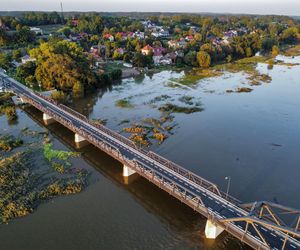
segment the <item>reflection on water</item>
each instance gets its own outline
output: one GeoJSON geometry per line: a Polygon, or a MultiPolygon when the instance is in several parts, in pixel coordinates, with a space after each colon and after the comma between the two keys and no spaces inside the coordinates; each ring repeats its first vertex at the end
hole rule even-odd
{"type": "MultiPolygon", "coordinates": [[[[247,82],[247,75],[243,73],[226,73],[221,76],[200,80],[193,87],[177,86],[170,84],[183,76],[184,72],[166,71],[151,75],[145,75],[137,79],[125,79],[122,84],[92,93],[88,97],[74,102],[73,107],[90,118],[108,119],[108,127],[120,131],[124,125],[119,123],[127,118],[133,123],[149,117],[157,118],[161,115],[158,108],[161,103],[150,103],[154,98],[163,94],[170,96],[170,102],[178,104],[181,96],[191,96],[202,103],[205,111],[191,114],[174,114],[177,125],[173,135],[160,146],[155,145],[152,149],[225,188],[226,183],[224,177],[230,175],[232,179],[231,193],[243,201],[264,200],[276,200],[284,204],[300,208],[300,200],[296,198],[300,187],[298,161],[300,134],[299,126],[300,122],[299,107],[300,101],[299,66],[288,67],[283,65],[275,65],[270,71],[266,64],[258,64],[257,69],[262,73],[269,74],[273,80],[260,86],[253,86],[253,93],[226,93],[226,90],[249,86],[247,82]],[[129,109],[116,107],[115,101],[128,97],[135,107],[129,109]]],[[[205,219],[142,178],[138,178],[126,186],[122,177],[122,166],[104,153],[90,145],[81,149],[82,155],[75,163],[87,168],[91,171],[91,185],[82,194],[56,199],[51,203],[45,204],[35,213],[23,219],[17,220],[8,225],[0,225],[1,249],[19,249],[25,245],[22,249],[146,249],[195,249],[237,249],[242,248],[239,242],[224,234],[214,242],[205,240],[203,235],[205,219]]],[[[33,108],[28,108],[25,114],[18,111],[19,123],[14,126],[4,125],[1,131],[17,131],[26,125],[32,129],[42,122],[40,113],[33,108]]],[[[56,123],[47,127],[58,139],[56,145],[74,148],[74,134],[56,123]]],[[[0,117],[1,124],[5,123],[4,117],[0,117]]],[[[299,58],[295,58],[292,63],[299,62],[299,58]]]]}

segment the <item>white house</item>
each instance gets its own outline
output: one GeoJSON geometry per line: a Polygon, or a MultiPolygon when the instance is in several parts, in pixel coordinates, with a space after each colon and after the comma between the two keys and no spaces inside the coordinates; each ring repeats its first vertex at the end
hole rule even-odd
{"type": "Polygon", "coordinates": [[[22,64],[24,64],[31,61],[32,62],[36,61],[36,59],[34,58],[32,58],[28,55],[26,55],[22,57],[21,60],[22,64]]]}
{"type": "Polygon", "coordinates": [[[43,30],[40,28],[34,27],[30,27],[30,31],[35,32],[36,35],[43,35],[43,30]]]}

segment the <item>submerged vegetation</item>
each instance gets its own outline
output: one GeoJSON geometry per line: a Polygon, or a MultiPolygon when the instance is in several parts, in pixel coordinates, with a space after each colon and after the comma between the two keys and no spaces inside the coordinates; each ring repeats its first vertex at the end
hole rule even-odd
{"type": "Polygon", "coordinates": [[[132,108],[135,106],[129,101],[131,100],[125,99],[121,99],[116,101],[116,106],[122,108],[132,108]]]}
{"type": "Polygon", "coordinates": [[[102,125],[106,125],[107,123],[107,119],[92,119],[92,122],[95,124],[102,125]]]}
{"type": "Polygon", "coordinates": [[[284,52],[284,55],[289,56],[299,56],[300,54],[300,45],[295,45],[297,46],[294,46],[288,49],[284,52]]]}
{"type": "Polygon", "coordinates": [[[23,144],[23,143],[22,139],[18,138],[13,137],[15,136],[10,135],[0,136],[0,150],[7,152],[11,151],[15,148],[18,147],[23,144]]]}
{"type": "Polygon", "coordinates": [[[168,103],[163,105],[158,109],[162,112],[171,113],[182,113],[189,114],[197,112],[199,112],[203,111],[203,108],[195,106],[193,107],[184,107],[176,105],[171,103],[168,103]]]}
{"type": "Polygon", "coordinates": [[[21,131],[22,135],[22,140],[11,135],[7,135],[0,138],[0,146],[1,150],[5,151],[5,154],[0,155],[0,224],[6,223],[15,218],[25,216],[33,212],[41,202],[51,199],[57,196],[73,194],[80,192],[87,184],[87,174],[86,170],[80,169],[66,173],[64,169],[67,165],[69,168],[72,164],[68,161],[69,157],[74,157],[79,155],[76,153],[64,151],[54,150],[50,140],[45,133],[37,132],[25,128],[21,131]],[[41,148],[41,139],[47,142],[41,148]]]}
{"type": "Polygon", "coordinates": [[[17,119],[16,107],[11,98],[13,96],[9,93],[0,93],[0,115],[6,114],[8,121],[13,121],[17,119]]]}
{"type": "Polygon", "coordinates": [[[60,150],[54,150],[53,148],[53,144],[51,143],[46,142],[45,144],[44,142],[44,156],[56,171],[60,173],[64,173],[65,171],[65,167],[67,167],[71,166],[71,163],[67,160],[71,157],[78,157],[79,155],[80,154],[75,152],[71,152],[60,150]]]}

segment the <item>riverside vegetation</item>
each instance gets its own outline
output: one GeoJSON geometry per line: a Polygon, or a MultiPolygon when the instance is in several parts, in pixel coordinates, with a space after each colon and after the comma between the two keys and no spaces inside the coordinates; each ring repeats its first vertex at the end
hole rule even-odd
{"type": "Polygon", "coordinates": [[[16,120],[17,118],[16,108],[11,98],[12,96],[12,94],[8,93],[0,93],[0,115],[6,114],[4,115],[6,115],[9,122],[16,120]]]}
{"type": "Polygon", "coordinates": [[[43,202],[58,196],[74,194],[82,191],[88,183],[88,173],[85,169],[74,168],[69,160],[70,157],[78,157],[79,153],[53,149],[53,145],[47,132],[38,132],[23,128],[19,137],[11,135],[0,136],[0,224],[7,223],[15,218],[25,216],[31,213],[43,202]],[[41,146],[41,140],[45,142],[41,146]]]}

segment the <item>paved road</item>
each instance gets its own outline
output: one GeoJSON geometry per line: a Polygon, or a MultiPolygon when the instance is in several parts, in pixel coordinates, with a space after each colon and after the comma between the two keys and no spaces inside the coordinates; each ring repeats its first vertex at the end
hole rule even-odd
{"type": "MultiPolygon", "coordinates": [[[[119,150],[121,154],[130,160],[136,161],[146,169],[149,170],[155,170],[158,176],[162,177],[169,183],[175,182],[181,191],[188,190],[187,194],[190,198],[201,197],[203,202],[210,212],[220,219],[243,217],[248,215],[248,212],[227,201],[216,194],[208,190],[173,171],[134,148],[130,147],[104,132],[88,123],[59,108],[55,105],[43,99],[23,86],[16,83],[17,82],[12,82],[10,87],[15,93],[24,95],[43,105],[47,109],[60,116],[71,121],[73,125],[92,135],[99,140],[102,141],[119,150]]],[[[271,249],[282,249],[284,238],[279,232],[257,224],[255,224],[268,243],[271,249]]],[[[298,242],[288,241],[285,248],[293,250],[300,249],[300,245],[298,242]]],[[[262,242],[258,235],[250,225],[247,233],[257,241],[262,242]]],[[[238,230],[244,231],[246,223],[244,222],[235,222],[234,225],[238,230]]]]}

